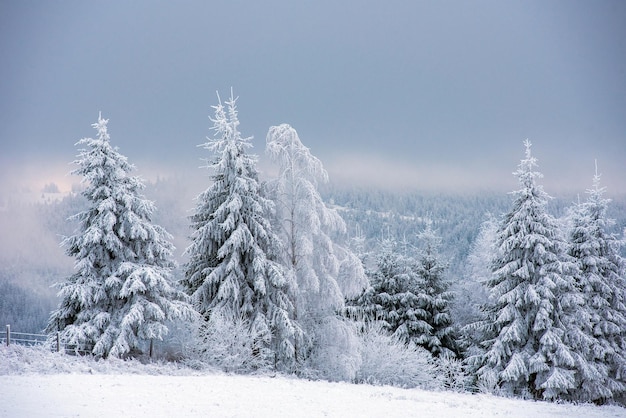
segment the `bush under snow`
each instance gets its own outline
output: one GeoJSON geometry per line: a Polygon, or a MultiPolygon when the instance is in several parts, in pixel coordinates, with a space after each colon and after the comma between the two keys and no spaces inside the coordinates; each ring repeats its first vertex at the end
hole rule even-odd
{"type": "Polygon", "coordinates": [[[432,357],[428,351],[412,343],[408,345],[395,336],[391,335],[385,331],[380,323],[376,323],[368,326],[360,333],[361,343],[360,351],[362,363],[355,380],[358,383],[366,383],[378,385],[389,385],[407,388],[419,387],[426,389],[440,388],[440,384],[435,378],[435,368],[432,357]]]}
{"type": "Polygon", "coordinates": [[[271,369],[274,361],[273,353],[262,343],[266,336],[252,328],[248,320],[241,318],[233,320],[218,312],[214,312],[206,323],[196,325],[197,338],[192,338],[183,346],[184,364],[196,369],[203,369],[207,367],[213,367],[229,373],[246,373],[257,372],[271,369]]]}

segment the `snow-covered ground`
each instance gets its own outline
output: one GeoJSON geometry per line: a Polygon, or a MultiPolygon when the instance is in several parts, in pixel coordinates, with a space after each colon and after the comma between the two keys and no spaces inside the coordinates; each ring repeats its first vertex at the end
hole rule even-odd
{"type": "Polygon", "coordinates": [[[360,385],[305,380],[287,377],[225,375],[214,372],[201,372],[173,365],[160,365],[118,361],[95,362],[85,359],[11,347],[0,348],[0,417],[201,417],[412,417],[556,417],[626,417],[626,409],[610,406],[576,405],[526,401],[489,396],[360,385]]]}

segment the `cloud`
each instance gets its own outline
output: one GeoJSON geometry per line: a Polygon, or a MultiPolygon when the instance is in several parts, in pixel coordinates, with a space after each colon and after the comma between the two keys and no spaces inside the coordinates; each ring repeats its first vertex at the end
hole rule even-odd
{"type": "Polygon", "coordinates": [[[338,155],[325,161],[325,166],[330,176],[332,182],[346,186],[369,187],[400,191],[404,190],[447,191],[461,192],[495,188],[507,187],[512,181],[499,181],[487,180],[490,174],[486,169],[478,170],[474,167],[468,166],[461,166],[452,162],[447,163],[443,161],[424,163],[408,163],[404,161],[390,159],[383,156],[350,154],[348,155],[338,155]]]}
{"type": "Polygon", "coordinates": [[[70,175],[73,167],[65,161],[59,159],[33,158],[8,161],[0,161],[0,200],[15,200],[23,202],[32,202],[40,200],[43,193],[50,193],[53,187],[57,194],[67,194],[80,182],[80,178],[70,175]]]}
{"type": "MultiPolygon", "coordinates": [[[[480,159],[468,159],[461,161],[450,159],[438,159],[434,161],[407,160],[399,158],[390,158],[385,155],[344,153],[323,158],[322,161],[329,174],[331,182],[340,186],[377,188],[396,191],[418,190],[423,191],[437,191],[455,193],[474,193],[484,191],[509,192],[520,188],[514,173],[524,152],[520,145],[519,155],[510,155],[506,158],[480,159]]],[[[563,158],[563,152],[541,152],[538,169],[544,176],[538,181],[550,195],[563,196],[582,194],[590,187],[594,171],[594,159],[591,155],[563,158]]],[[[599,171],[602,175],[602,185],[607,186],[609,195],[622,195],[626,190],[626,186],[620,174],[622,166],[601,162],[599,171]]]]}

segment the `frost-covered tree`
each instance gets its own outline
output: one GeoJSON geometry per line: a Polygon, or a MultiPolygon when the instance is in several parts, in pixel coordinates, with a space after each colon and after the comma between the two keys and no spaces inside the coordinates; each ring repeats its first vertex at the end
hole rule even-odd
{"type": "Polygon", "coordinates": [[[264,335],[263,340],[256,343],[268,345],[274,354],[280,368],[290,368],[295,358],[295,348],[302,336],[301,328],[294,319],[294,301],[295,283],[290,271],[284,268],[278,261],[280,243],[272,228],[270,221],[274,203],[263,195],[256,167],[256,156],[248,154],[251,138],[243,138],[238,129],[239,124],[236,101],[232,95],[224,107],[221,102],[214,106],[215,116],[211,119],[213,123],[214,138],[201,146],[214,153],[214,159],[208,166],[213,172],[212,183],[206,191],[199,195],[195,212],[191,217],[192,242],[185,252],[190,257],[185,266],[185,276],[182,282],[198,311],[208,320],[213,312],[217,311],[234,321],[245,319],[254,330],[254,335],[264,335]]]}
{"type": "Polygon", "coordinates": [[[463,279],[452,286],[456,296],[452,309],[454,321],[458,324],[460,334],[459,343],[465,357],[472,357],[484,352],[480,344],[486,337],[476,325],[488,319],[481,308],[488,304],[488,295],[487,282],[492,274],[491,261],[497,257],[496,238],[498,227],[498,220],[492,215],[488,213],[488,218],[482,223],[479,233],[471,247],[463,272],[463,279]]]}
{"type": "Polygon", "coordinates": [[[404,256],[399,252],[397,243],[392,239],[385,239],[380,243],[379,254],[376,260],[376,266],[369,273],[370,286],[357,298],[349,301],[346,309],[350,317],[368,322],[375,321],[380,323],[382,327],[390,333],[396,333],[398,338],[406,344],[412,340],[430,332],[431,328],[425,320],[426,312],[421,309],[419,295],[421,291],[417,276],[412,269],[412,260],[404,256]]]}
{"type": "Polygon", "coordinates": [[[619,251],[621,242],[609,231],[614,222],[607,217],[607,208],[610,200],[603,197],[606,189],[600,186],[600,177],[597,172],[593,179],[593,186],[588,192],[588,200],[573,207],[571,214],[571,228],[569,232],[570,247],[569,252],[577,261],[579,266],[578,285],[584,294],[585,302],[579,313],[585,320],[581,322],[584,332],[591,338],[577,347],[586,354],[590,363],[589,372],[578,376],[577,387],[572,393],[574,399],[580,401],[592,401],[601,403],[618,397],[626,391],[626,278],[626,264],[619,251]]]}
{"type": "Polygon", "coordinates": [[[496,234],[498,226],[498,220],[492,215],[487,213],[487,219],[482,223],[478,234],[471,247],[464,266],[462,279],[454,283],[450,289],[456,294],[451,308],[453,320],[460,328],[462,344],[467,353],[471,355],[479,341],[481,340],[475,329],[465,327],[480,320],[485,319],[480,309],[488,300],[488,294],[485,284],[491,276],[492,272],[490,267],[491,261],[496,255],[496,234]]]}
{"type": "Polygon", "coordinates": [[[307,335],[308,343],[298,350],[313,368],[320,370],[324,376],[333,379],[352,379],[358,364],[355,332],[337,314],[344,309],[344,297],[353,297],[359,294],[367,282],[360,260],[348,249],[337,242],[334,238],[345,234],[346,228],[344,221],[336,211],[326,206],[318,191],[318,183],[328,182],[328,176],[321,163],[301,142],[294,128],[286,124],[270,127],[267,137],[266,152],[278,166],[278,177],[269,184],[276,206],[276,226],[284,248],[282,262],[295,276],[298,288],[298,296],[296,302],[296,314],[307,335]]]}
{"type": "Polygon", "coordinates": [[[370,322],[377,321],[389,332],[406,344],[414,344],[424,348],[434,355],[444,355],[454,357],[458,354],[458,348],[449,310],[449,303],[453,295],[447,290],[449,286],[443,275],[447,265],[439,259],[437,251],[439,240],[429,224],[419,235],[422,246],[418,252],[418,259],[413,259],[398,252],[398,245],[391,239],[382,240],[375,268],[370,273],[370,286],[357,298],[348,301],[346,310],[349,317],[370,322]]]}
{"type": "Polygon", "coordinates": [[[186,301],[185,295],[174,287],[172,280],[172,250],[171,237],[163,228],[150,222],[155,206],[139,193],[144,186],[139,178],[129,174],[135,169],[111,144],[107,128],[108,121],[100,116],[93,126],[98,132],[96,139],[86,137],[76,144],[87,148],[81,150],[75,163],[79,167],[72,173],[82,176],[85,187],[82,193],[88,203],[88,208],[73,217],[80,223],[78,232],[62,241],[68,255],[76,259],[75,272],[60,287],[60,305],[50,316],[47,332],[54,333],[58,330],[64,343],[77,351],[104,357],[121,357],[142,349],[146,342],[154,339],[161,340],[168,332],[167,321],[192,318],[193,310],[186,301]]]}
{"type": "Polygon", "coordinates": [[[539,398],[554,399],[574,388],[576,362],[573,354],[563,340],[569,322],[567,312],[577,306],[573,275],[576,274],[573,264],[565,260],[566,245],[555,219],[547,213],[546,207],[548,196],[535,181],[542,175],[535,171],[536,159],[531,154],[531,143],[525,141],[526,155],[515,173],[522,188],[513,193],[515,197],[512,209],[505,215],[498,229],[496,256],[491,265],[493,274],[486,284],[490,292],[490,300],[485,309],[486,319],[475,325],[485,338],[482,342],[484,352],[469,359],[476,366],[480,387],[499,387],[504,393],[539,398]]]}
{"type": "Polygon", "coordinates": [[[438,249],[442,240],[434,232],[429,222],[424,230],[418,234],[420,245],[414,269],[419,282],[419,308],[424,322],[429,325],[426,330],[412,340],[437,356],[444,355],[450,357],[456,357],[459,353],[459,348],[456,341],[457,337],[450,313],[450,304],[454,296],[449,290],[450,284],[444,276],[447,264],[441,260],[438,249]]]}

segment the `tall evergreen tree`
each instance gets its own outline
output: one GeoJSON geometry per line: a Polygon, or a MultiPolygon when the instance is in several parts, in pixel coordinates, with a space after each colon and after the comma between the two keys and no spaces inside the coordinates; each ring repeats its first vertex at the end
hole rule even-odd
{"type": "Polygon", "coordinates": [[[361,261],[350,251],[332,238],[345,234],[346,226],[340,215],[325,205],[318,191],[318,184],[328,181],[328,176],[321,163],[301,142],[294,128],[286,124],[270,127],[267,137],[266,153],[278,164],[278,176],[270,185],[276,205],[276,226],[285,250],[282,261],[295,276],[299,290],[296,302],[296,314],[308,337],[308,344],[300,350],[304,357],[308,357],[313,366],[332,379],[350,378],[357,366],[355,335],[337,314],[344,308],[344,297],[354,297],[366,286],[366,280],[361,261]]]}
{"type": "Polygon", "coordinates": [[[448,290],[449,285],[443,275],[447,265],[440,260],[437,250],[440,240],[429,225],[418,235],[421,245],[416,259],[401,254],[395,241],[386,238],[382,243],[376,262],[376,268],[370,272],[370,285],[359,297],[349,301],[346,309],[348,316],[367,321],[379,321],[384,328],[406,344],[413,344],[423,347],[435,356],[444,355],[455,357],[459,354],[459,350],[449,308],[452,295],[448,290]]]}
{"type": "Polygon", "coordinates": [[[388,238],[381,241],[376,260],[376,267],[368,272],[370,285],[359,297],[348,301],[347,312],[350,317],[367,321],[379,321],[385,330],[391,333],[395,333],[401,328],[399,335],[403,342],[407,343],[414,337],[421,335],[430,331],[430,326],[423,319],[426,313],[420,309],[419,304],[420,300],[418,296],[419,288],[416,277],[411,268],[411,260],[399,253],[397,243],[393,240],[388,238]]]}
{"type": "Polygon", "coordinates": [[[600,186],[600,177],[597,172],[593,179],[593,187],[587,191],[588,197],[587,201],[576,206],[572,212],[569,238],[571,246],[569,252],[578,262],[580,270],[577,283],[584,294],[585,303],[580,313],[586,319],[582,323],[584,330],[591,339],[584,347],[592,367],[590,373],[580,374],[577,387],[573,392],[573,399],[581,401],[592,401],[601,403],[618,397],[626,391],[626,278],[626,263],[619,253],[620,241],[608,231],[613,224],[613,220],[607,218],[607,208],[610,200],[603,197],[606,189],[600,186]]]}
{"type": "Polygon", "coordinates": [[[202,146],[216,155],[209,167],[214,171],[212,185],[199,196],[195,214],[191,215],[192,242],[186,251],[190,259],[185,266],[185,276],[182,282],[199,312],[208,319],[214,311],[219,310],[221,314],[234,320],[241,318],[249,321],[256,334],[265,335],[264,341],[273,351],[281,368],[290,368],[295,358],[295,345],[302,336],[301,330],[293,315],[295,287],[293,276],[277,260],[280,242],[272,229],[270,219],[274,204],[263,195],[256,167],[256,157],[247,153],[251,138],[243,138],[238,129],[239,124],[236,100],[232,97],[223,106],[221,101],[214,107],[215,115],[212,119],[215,136],[202,146]]]}
{"type": "Polygon", "coordinates": [[[569,348],[563,341],[565,330],[564,320],[566,310],[575,308],[577,303],[573,277],[575,270],[572,263],[564,261],[566,245],[555,219],[547,213],[546,206],[548,197],[536,180],[542,175],[535,171],[536,159],[531,154],[531,143],[526,141],[526,158],[522,160],[515,174],[522,188],[515,192],[513,207],[504,217],[498,230],[497,243],[497,255],[492,262],[492,276],[486,284],[490,292],[490,302],[485,308],[486,320],[476,325],[486,338],[482,343],[485,352],[469,359],[477,366],[478,381],[485,386],[498,386],[507,393],[538,398],[554,399],[575,386],[575,359],[569,348]]]}
{"type": "Polygon", "coordinates": [[[456,341],[457,337],[450,313],[450,304],[454,295],[448,290],[450,285],[444,276],[447,265],[440,258],[438,251],[441,240],[434,232],[429,222],[426,228],[418,235],[420,246],[415,266],[415,271],[420,285],[419,304],[424,320],[428,326],[425,332],[413,339],[417,344],[421,345],[436,356],[443,355],[455,357],[459,354],[459,347],[456,341]]]}
{"type": "Polygon", "coordinates": [[[193,311],[186,301],[185,295],[173,286],[171,278],[173,270],[171,237],[164,229],[151,223],[151,216],[155,209],[153,203],[142,197],[140,191],[144,186],[139,178],[129,175],[134,168],[111,144],[107,128],[108,121],[100,116],[97,123],[92,125],[98,132],[97,139],[85,138],[76,143],[88,147],[80,150],[76,163],[79,167],[72,173],[83,176],[85,188],[82,194],[88,201],[89,208],[73,217],[80,222],[79,232],[63,241],[67,254],[76,259],[76,272],[60,286],[60,307],[51,314],[47,330],[50,334],[60,330],[62,341],[75,350],[105,357],[110,356],[121,357],[141,348],[145,342],[154,339],[161,340],[168,332],[166,321],[192,318],[193,311]]]}
{"type": "Polygon", "coordinates": [[[370,286],[357,298],[348,301],[346,309],[348,316],[368,322],[373,321],[380,322],[383,328],[407,345],[414,343],[430,350],[429,342],[432,342],[433,326],[429,323],[428,298],[425,292],[425,282],[417,273],[418,268],[416,261],[402,254],[398,249],[397,243],[391,239],[386,239],[381,242],[375,268],[369,272],[370,286]]]}

